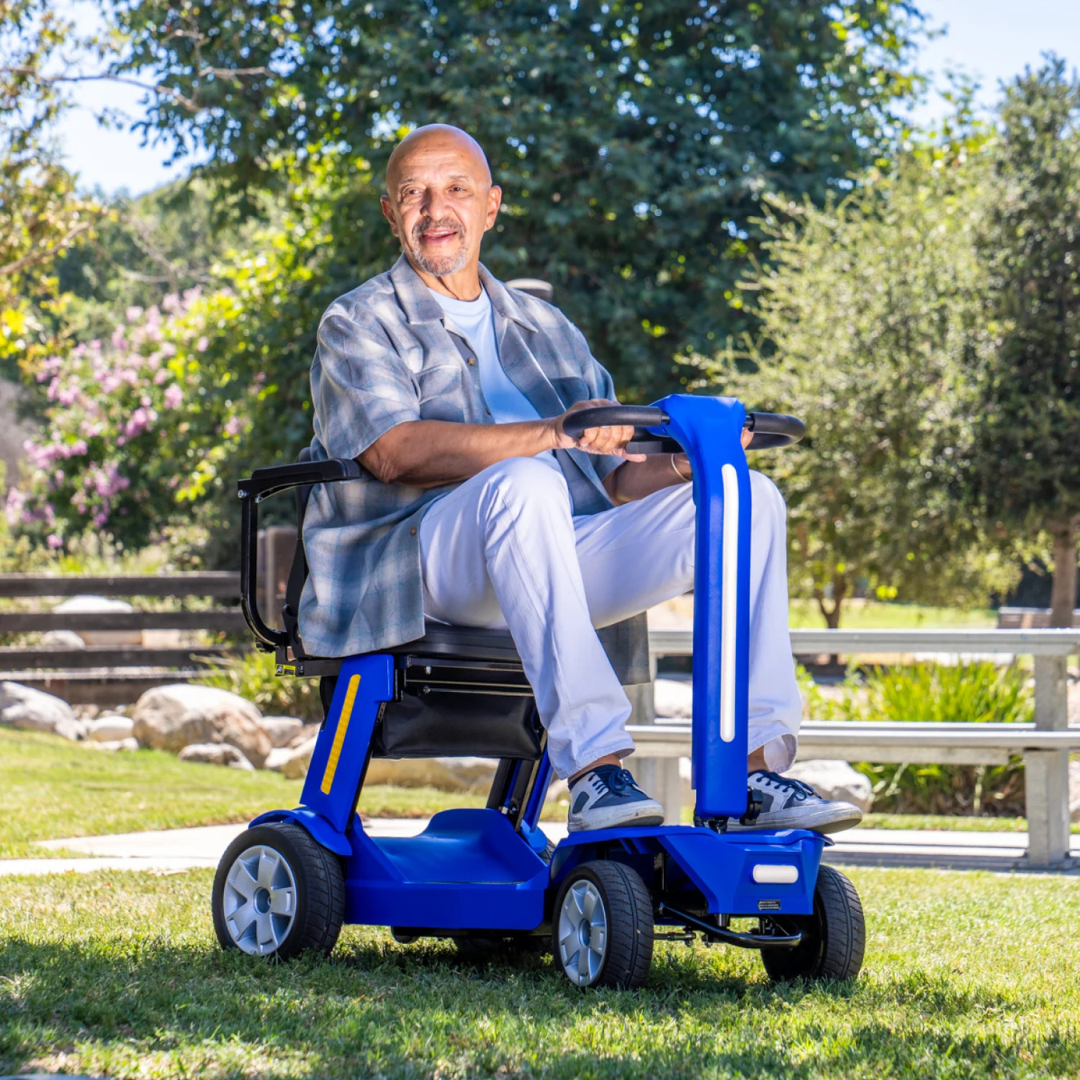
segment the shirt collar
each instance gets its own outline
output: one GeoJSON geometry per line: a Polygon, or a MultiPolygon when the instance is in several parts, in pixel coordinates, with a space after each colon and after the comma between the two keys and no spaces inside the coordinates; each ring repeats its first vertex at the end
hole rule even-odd
{"type": "MultiPolygon", "coordinates": [[[[443,310],[403,253],[391,270],[390,277],[400,304],[410,324],[428,323],[442,321],[444,317],[443,310]]],[[[479,276],[495,311],[504,318],[516,322],[526,329],[535,332],[536,328],[510,290],[493,276],[484,266],[480,263],[479,276]]]]}

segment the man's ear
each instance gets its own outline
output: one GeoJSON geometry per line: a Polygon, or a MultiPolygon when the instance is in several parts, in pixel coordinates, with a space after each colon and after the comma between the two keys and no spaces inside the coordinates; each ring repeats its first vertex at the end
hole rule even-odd
{"type": "Polygon", "coordinates": [[[393,235],[400,239],[400,236],[389,198],[386,194],[380,197],[380,206],[383,214],[390,225],[393,235]]]}
{"type": "Polygon", "coordinates": [[[488,192],[487,203],[487,211],[485,225],[485,232],[490,230],[494,224],[501,205],[502,192],[500,187],[496,185],[492,185],[488,192]]]}

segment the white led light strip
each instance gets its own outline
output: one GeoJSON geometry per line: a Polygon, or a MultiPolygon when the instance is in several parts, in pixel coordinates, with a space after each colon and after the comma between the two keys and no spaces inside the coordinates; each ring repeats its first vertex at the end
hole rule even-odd
{"type": "Polygon", "coordinates": [[[721,648],[721,670],[720,734],[722,741],[729,742],[735,738],[735,692],[738,580],[738,545],[739,503],[738,476],[734,465],[726,464],[721,469],[723,498],[721,648]]]}

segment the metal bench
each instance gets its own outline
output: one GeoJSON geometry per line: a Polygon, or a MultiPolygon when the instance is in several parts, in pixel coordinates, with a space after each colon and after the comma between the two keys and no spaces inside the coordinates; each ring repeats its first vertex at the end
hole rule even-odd
{"type": "MultiPolygon", "coordinates": [[[[1029,866],[1060,866],[1069,858],[1068,754],[1080,750],[1080,728],[1068,728],[1067,658],[1080,647],[1080,630],[1060,630],[949,630],[905,631],[879,630],[792,630],[794,654],[890,654],[1033,655],[1035,671],[1035,722],[1031,724],[970,723],[873,723],[806,721],[800,733],[799,758],[829,758],[880,763],[903,762],[998,765],[1019,754],[1024,758],[1029,866]]],[[[638,770],[652,785],[672,821],[677,819],[682,803],[677,759],[690,754],[690,723],[658,718],[651,724],[631,724],[630,729],[646,768],[638,770]]],[[[652,631],[649,646],[654,657],[689,655],[693,638],[690,631],[652,631]]]]}

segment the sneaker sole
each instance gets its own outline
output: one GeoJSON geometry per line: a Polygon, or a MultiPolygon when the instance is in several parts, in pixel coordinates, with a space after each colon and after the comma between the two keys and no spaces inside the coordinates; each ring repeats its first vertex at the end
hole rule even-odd
{"type": "Polygon", "coordinates": [[[844,810],[825,810],[812,813],[792,814],[780,814],[764,816],[749,826],[743,825],[736,820],[729,821],[727,831],[734,832],[791,829],[805,829],[826,835],[855,827],[862,819],[862,812],[854,807],[844,810]]]}
{"type": "Polygon", "coordinates": [[[644,805],[638,811],[628,813],[626,809],[615,808],[591,813],[588,820],[572,815],[568,817],[568,832],[586,831],[624,827],[645,827],[658,826],[664,824],[664,815],[652,806],[644,805]]]}

